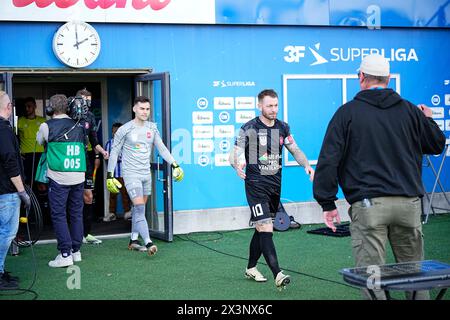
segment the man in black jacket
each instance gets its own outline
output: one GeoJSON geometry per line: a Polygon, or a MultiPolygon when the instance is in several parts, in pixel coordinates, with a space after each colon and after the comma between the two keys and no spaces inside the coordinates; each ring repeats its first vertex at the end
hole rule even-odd
{"type": "Polygon", "coordinates": [[[0,148],[0,290],[7,289],[18,289],[18,278],[12,276],[4,270],[4,264],[10,245],[16,234],[18,229],[20,209],[20,203],[23,202],[28,211],[31,205],[30,199],[24,188],[23,179],[23,168],[18,141],[14,135],[9,119],[12,113],[12,105],[9,97],[4,91],[0,91],[0,135],[1,139],[0,148]]]}
{"type": "MultiPolygon", "coordinates": [[[[382,56],[373,54],[365,57],[362,61],[359,71],[359,81],[361,89],[354,99],[339,108],[329,123],[319,157],[313,186],[315,198],[322,208],[326,225],[335,231],[334,218],[341,222],[335,204],[338,183],[343,191],[346,199],[351,205],[349,212],[353,252],[357,267],[385,264],[385,243],[389,240],[397,263],[423,260],[424,256],[421,221],[421,198],[424,194],[422,179],[422,154],[440,154],[445,146],[445,136],[433,120],[431,110],[423,105],[416,106],[410,102],[401,98],[397,93],[387,87],[390,75],[389,62],[382,56]]],[[[428,299],[428,292],[418,292],[416,299],[428,299]]],[[[381,290],[375,290],[376,298],[386,298],[381,290]]],[[[367,290],[363,290],[364,298],[370,298],[367,290]]]]}

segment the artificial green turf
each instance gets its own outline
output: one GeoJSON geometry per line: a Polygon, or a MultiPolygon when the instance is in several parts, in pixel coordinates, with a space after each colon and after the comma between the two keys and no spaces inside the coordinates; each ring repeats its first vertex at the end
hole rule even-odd
{"type": "MultiPolygon", "coordinates": [[[[338,271],[345,267],[352,267],[354,263],[351,254],[350,237],[338,238],[309,234],[305,231],[321,227],[321,225],[305,225],[301,229],[275,233],[274,238],[281,268],[291,275],[292,281],[286,290],[278,291],[275,287],[270,271],[262,256],[258,269],[270,279],[265,283],[258,283],[244,278],[243,274],[246,266],[249,241],[254,230],[203,233],[175,236],[175,240],[171,243],[155,241],[159,249],[157,255],[150,257],[143,253],[127,251],[128,238],[105,240],[99,246],[87,245],[82,246],[82,262],[76,264],[80,269],[80,289],[68,289],[67,282],[72,273],[67,273],[68,269],[54,269],[47,266],[48,261],[57,255],[56,244],[38,245],[34,247],[37,258],[37,280],[32,289],[38,294],[38,299],[50,300],[55,299],[121,299],[206,300],[302,300],[313,299],[328,300],[343,299],[347,300],[360,299],[359,290],[345,285],[338,271]]],[[[424,232],[426,251],[426,259],[436,259],[450,264],[450,215],[432,216],[428,224],[424,225],[424,232]]],[[[6,269],[21,277],[21,287],[28,287],[32,281],[33,271],[31,248],[22,248],[19,256],[7,256],[6,269]]],[[[32,295],[28,293],[17,296],[3,294],[0,299],[31,299],[32,295]]],[[[388,250],[387,263],[394,263],[392,253],[388,250]]],[[[394,298],[403,296],[394,294],[394,298]]],[[[433,290],[432,297],[437,294],[433,290]]]]}

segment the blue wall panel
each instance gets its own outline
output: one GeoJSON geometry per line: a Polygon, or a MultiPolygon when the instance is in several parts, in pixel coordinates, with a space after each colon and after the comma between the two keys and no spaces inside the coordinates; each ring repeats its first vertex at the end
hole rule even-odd
{"type": "MultiPolygon", "coordinates": [[[[90,68],[150,68],[157,72],[169,71],[171,76],[172,128],[172,145],[175,155],[186,171],[186,179],[181,183],[174,184],[174,210],[185,210],[246,205],[243,184],[231,167],[214,165],[214,156],[226,153],[219,148],[224,139],[232,142],[232,138],[213,139],[214,151],[193,152],[193,112],[211,112],[210,123],[201,126],[232,125],[236,131],[242,125],[235,120],[238,109],[214,109],[214,98],[228,98],[235,102],[242,97],[251,98],[264,88],[273,88],[280,93],[280,110],[279,117],[283,119],[283,74],[310,74],[321,75],[338,74],[355,75],[362,55],[374,50],[382,53],[391,60],[391,72],[400,75],[401,95],[415,103],[425,103],[432,106],[431,97],[438,94],[440,101],[436,106],[444,109],[444,114],[439,120],[449,119],[449,105],[445,105],[445,94],[450,94],[449,83],[450,53],[449,31],[445,29],[391,29],[371,30],[359,28],[325,28],[278,26],[210,26],[111,24],[93,24],[98,31],[102,40],[102,50],[98,59],[90,68]],[[205,98],[209,105],[204,109],[202,104],[198,103],[200,98],[205,98]],[[209,157],[209,164],[202,166],[197,161],[209,157]],[[228,113],[228,120],[224,116],[223,112],[228,113]]],[[[0,67],[63,67],[53,54],[51,46],[53,34],[61,24],[55,23],[0,23],[0,67]]],[[[340,99],[337,86],[322,83],[316,87],[310,84],[295,84],[288,106],[289,122],[293,128],[293,133],[300,138],[300,146],[306,150],[313,150],[318,146],[333,109],[338,107],[340,99]],[[301,121],[307,121],[310,126],[306,133],[301,121]],[[305,110],[305,105],[314,107],[314,113],[309,108],[305,110]],[[310,92],[310,97],[304,97],[305,91],[310,92]]],[[[285,167],[284,172],[283,197],[295,201],[312,201],[311,185],[301,167],[285,167]]],[[[109,80],[109,88],[108,99],[110,104],[130,105],[129,97],[122,102],[115,102],[121,95],[114,90],[127,86],[125,90],[131,91],[125,80],[109,80]]],[[[431,188],[432,178],[427,168],[424,174],[427,187],[431,188]]],[[[448,165],[443,173],[443,183],[449,188],[448,165]]],[[[358,90],[354,83],[348,89],[351,95],[358,90]]],[[[118,115],[111,113],[109,117],[110,123],[118,115]]]]}

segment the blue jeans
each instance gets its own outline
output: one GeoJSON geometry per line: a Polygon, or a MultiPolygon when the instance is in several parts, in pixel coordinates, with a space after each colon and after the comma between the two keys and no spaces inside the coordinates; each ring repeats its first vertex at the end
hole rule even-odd
{"type": "Polygon", "coordinates": [[[15,237],[18,230],[20,210],[20,199],[17,193],[1,194],[0,197],[0,273],[4,273],[4,264],[10,245],[12,241],[15,237]]]}

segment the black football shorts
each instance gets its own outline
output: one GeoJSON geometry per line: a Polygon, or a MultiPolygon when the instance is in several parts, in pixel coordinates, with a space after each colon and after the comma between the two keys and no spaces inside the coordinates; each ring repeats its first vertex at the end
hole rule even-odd
{"type": "Polygon", "coordinates": [[[254,179],[246,179],[245,182],[246,195],[248,203],[250,207],[251,213],[250,221],[254,222],[275,217],[276,212],[277,212],[280,200],[281,186],[265,183],[260,180],[254,179]]]}

